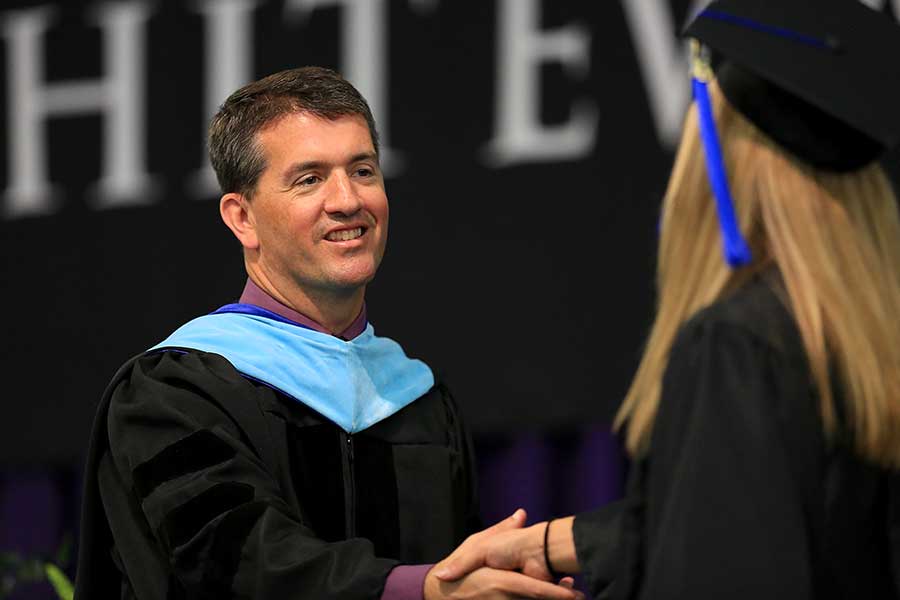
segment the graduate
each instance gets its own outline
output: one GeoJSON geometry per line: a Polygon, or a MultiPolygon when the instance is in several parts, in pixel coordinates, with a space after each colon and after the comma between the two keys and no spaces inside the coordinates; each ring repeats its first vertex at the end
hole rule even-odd
{"type": "Polygon", "coordinates": [[[694,40],[693,97],[663,205],[657,270],[658,308],[642,361],[616,419],[633,460],[623,513],[613,520],[606,509],[547,522],[463,545],[437,573],[448,581],[483,563],[549,578],[560,573],[583,573],[596,597],[624,599],[747,599],[900,598],[900,227],[896,195],[877,159],[900,142],[900,26],[856,0],[718,0],[690,22],[685,34],[694,40]]]}
{"type": "MultiPolygon", "coordinates": [[[[388,226],[388,209],[375,124],[367,103],[355,88],[333,71],[313,66],[282,71],[243,87],[228,98],[210,124],[209,156],[222,189],[220,216],[242,246],[248,279],[240,300],[192,320],[123,365],[110,382],[97,411],[86,470],[75,598],[80,600],[218,598],[439,600],[445,598],[578,598],[570,588],[487,567],[452,585],[428,576],[433,565],[479,527],[472,445],[451,393],[424,362],[408,357],[398,343],[376,335],[365,309],[364,294],[384,255],[388,226]]],[[[470,539],[524,523],[519,515],[470,539]]]]}

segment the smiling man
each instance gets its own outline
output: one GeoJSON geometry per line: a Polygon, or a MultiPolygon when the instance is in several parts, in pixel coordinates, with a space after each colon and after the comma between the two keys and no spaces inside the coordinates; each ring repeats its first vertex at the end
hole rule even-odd
{"type": "Polygon", "coordinates": [[[332,119],[306,111],[277,117],[258,132],[256,143],[265,156],[266,168],[259,176],[253,191],[231,191],[223,196],[220,206],[223,219],[245,248],[245,260],[252,292],[258,297],[259,291],[312,320],[330,333],[340,335],[362,316],[365,286],[374,276],[384,253],[388,226],[388,204],[377,155],[366,119],[361,115],[342,115],[332,119]]]}
{"type": "MultiPolygon", "coordinates": [[[[477,504],[470,441],[449,391],[423,362],[409,358],[395,341],[377,336],[367,317],[363,296],[384,255],[388,229],[388,207],[374,121],[366,102],[351,85],[331,70],[309,67],[277,73],[242,88],[226,100],[210,126],[209,155],[222,189],[220,216],[242,246],[248,278],[240,300],[186,323],[156,346],[127,362],[112,380],[98,408],[86,473],[76,598],[195,598],[434,599],[460,597],[575,599],[571,589],[484,567],[454,584],[438,582],[429,569],[478,527],[477,504]]],[[[478,536],[523,525],[520,513],[478,536]]]]}

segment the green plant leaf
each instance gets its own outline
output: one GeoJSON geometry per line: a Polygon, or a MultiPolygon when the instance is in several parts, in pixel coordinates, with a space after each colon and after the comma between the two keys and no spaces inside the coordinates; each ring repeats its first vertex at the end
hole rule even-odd
{"type": "Polygon", "coordinates": [[[73,585],[66,575],[56,566],[50,563],[45,563],[44,568],[47,578],[50,582],[61,600],[72,600],[74,595],[73,585]]]}
{"type": "Polygon", "coordinates": [[[72,536],[67,533],[62,538],[59,549],[57,551],[55,561],[54,561],[56,565],[67,566],[70,560],[72,552],[72,536]]]}

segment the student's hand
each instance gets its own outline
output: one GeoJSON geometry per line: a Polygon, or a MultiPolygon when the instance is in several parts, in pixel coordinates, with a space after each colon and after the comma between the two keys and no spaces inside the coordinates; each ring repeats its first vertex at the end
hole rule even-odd
{"type": "Polygon", "coordinates": [[[571,573],[580,571],[575,551],[572,533],[573,517],[567,517],[553,521],[552,535],[545,539],[548,524],[544,522],[525,528],[519,524],[519,510],[513,516],[485,531],[470,537],[445,559],[436,565],[433,571],[437,578],[446,581],[454,581],[478,568],[486,566],[497,569],[515,570],[536,579],[550,582],[551,576],[544,550],[545,540],[549,540],[550,554],[554,556],[556,570],[571,573]]]}
{"type": "Polygon", "coordinates": [[[428,575],[434,574],[439,580],[454,581],[483,566],[488,566],[496,569],[517,570],[530,577],[544,581],[551,581],[550,574],[544,565],[543,554],[542,535],[536,527],[523,528],[527,515],[523,509],[518,509],[512,516],[478,533],[471,535],[447,557],[436,565],[428,575]]]}
{"type": "Polygon", "coordinates": [[[554,600],[584,600],[584,594],[573,589],[573,580],[565,577],[559,585],[535,579],[519,573],[482,567],[454,581],[442,581],[433,575],[434,568],[426,575],[424,589],[424,600],[476,599],[481,600],[510,600],[520,598],[554,600]]]}

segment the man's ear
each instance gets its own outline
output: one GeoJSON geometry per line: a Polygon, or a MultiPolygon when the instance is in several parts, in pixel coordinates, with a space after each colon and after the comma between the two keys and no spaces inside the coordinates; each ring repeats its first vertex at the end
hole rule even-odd
{"type": "Polygon", "coordinates": [[[220,199],[220,214],[223,221],[246,249],[258,249],[259,243],[251,203],[242,195],[238,193],[227,193],[220,199]]]}

